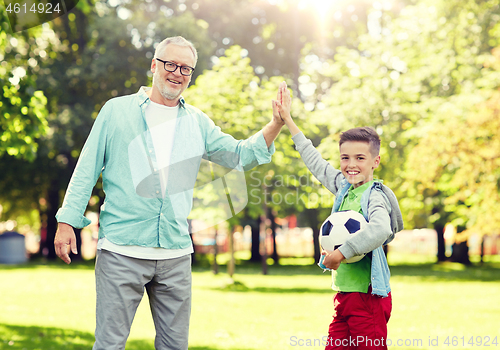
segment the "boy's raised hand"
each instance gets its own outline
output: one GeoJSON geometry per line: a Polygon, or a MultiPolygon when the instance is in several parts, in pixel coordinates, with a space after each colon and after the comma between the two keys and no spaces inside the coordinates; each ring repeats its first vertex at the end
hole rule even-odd
{"type": "Polygon", "coordinates": [[[286,121],[283,119],[279,110],[279,106],[281,105],[282,97],[282,89],[284,85],[286,88],[286,84],[283,80],[283,82],[281,82],[278,89],[277,98],[276,100],[272,100],[273,114],[273,119],[282,123],[283,125],[286,121]]]}
{"type": "Polygon", "coordinates": [[[291,100],[290,91],[288,90],[286,82],[284,81],[280,83],[276,101],[274,103],[281,118],[285,123],[291,119],[290,113],[291,105],[291,100]]]}
{"type": "Polygon", "coordinates": [[[276,108],[276,110],[280,117],[288,127],[292,135],[293,136],[300,133],[300,129],[296,125],[293,120],[290,113],[291,109],[291,101],[292,103],[290,92],[287,87],[286,81],[279,84],[279,89],[277,97],[277,101],[273,101],[273,114],[276,108]]]}

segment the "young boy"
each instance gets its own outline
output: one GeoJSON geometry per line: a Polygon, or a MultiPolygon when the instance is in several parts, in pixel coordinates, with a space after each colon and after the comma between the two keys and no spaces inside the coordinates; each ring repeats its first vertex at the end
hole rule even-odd
{"type": "Polygon", "coordinates": [[[378,134],[371,128],[366,127],[351,129],[341,134],[339,145],[340,149],[340,172],[324,160],[308,139],[303,135],[290,116],[291,99],[286,84],[282,84],[275,104],[283,120],[289,129],[296,147],[309,170],[326,188],[337,196],[332,211],[354,210],[363,214],[368,223],[364,230],[333,251],[323,251],[324,258],[323,265],[332,270],[333,288],[337,292],[334,298],[334,311],[333,320],[330,325],[326,350],[337,349],[387,349],[387,323],[390,317],[392,306],[389,280],[390,274],[387,262],[382,246],[390,242],[396,233],[403,228],[402,216],[394,193],[379,180],[373,180],[373,171],[380,165],[380,140],[378,134]],[[368,254],[357,263],[341,264],[342,260],[364,254],[368,254]]]}

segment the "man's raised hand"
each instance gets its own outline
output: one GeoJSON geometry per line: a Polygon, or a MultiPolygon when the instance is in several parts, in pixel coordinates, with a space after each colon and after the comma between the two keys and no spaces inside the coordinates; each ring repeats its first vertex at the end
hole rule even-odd
{"type": "Polygon", "coordinates": [[[273,114],[276,107],[280,117],[288,127],[290,131],[292,136],[296,135],[296,134],[300,133],[300,129],[296,125],[293,120],[290,113],[291,109],[291,103],[292,101],[290,92],[287,87],[286,82],[282,82],[279,87],[278,96],[278,101],[273,101],[273,114]]]}

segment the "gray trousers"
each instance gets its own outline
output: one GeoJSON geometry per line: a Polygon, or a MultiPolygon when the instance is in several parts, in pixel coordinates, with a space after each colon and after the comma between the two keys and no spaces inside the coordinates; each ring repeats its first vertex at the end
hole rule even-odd
{"type": "Polygon", "coordinates": [[[128,257],[105,250],[98,250],[95,270],[96,282],[96,321],[95,342],[92,350],[123,350],[130,332],[131,325],[145,288],[149,298],[151,311],[156,331],[155,346],[156,350],[188,350],[188,335],[191,306],[191,256],[187,255],[182,257],[164,260],[147,260],[128,257]]]}

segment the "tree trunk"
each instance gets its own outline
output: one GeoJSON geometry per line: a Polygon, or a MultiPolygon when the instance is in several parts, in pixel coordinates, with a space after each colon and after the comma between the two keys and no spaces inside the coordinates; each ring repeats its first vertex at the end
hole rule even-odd
{"type": "Polygon", "coordinates": [[[471,263],[469,259],[469,251],[468,242],[466,236],[464,239],[462,231],[466,230],[464,226],[458,226],[454,244],[452,246],[452,253],[449,261],[457,262],[466,265],[470,265],[471,263]]]}
{"type": "Polygon", "coordinates": [[[216,225],[215,228],[214,240],[213,251],[213,267],[212,269],[214,274],[218,274],[219,270],[219,267],[217,261],[218,248],[217,241],[217,232],[218,228],[216,225]]]}
{"type": "Polygon", "coordinates": [[[51,260],[55,260],[57,256],[55,252],[54,240],[57,229],[57,221],[55,217],[60,203],[59,188],[59,183],[58,179],[52,179],[48,193],[47,197],[46,226],[46,239],[45,246],[47,249],[47,259],[51,260]]]}
{"type": "Polygon", "coordinates": [[[444,235],[444,230],[445,226],[442,224],[438,222],[437,221],[434,225],[434,229],[436,230],[437,236],[437,260],[438,262],[442,262],[447,260],[446,253],[446,249],[444,235]]]}
{"type": "Polygon", "coordinates": [[[463,242],[457,242],[452,245],[452,254],[450,258],[450,261],[457,262],[466,265],[470,265],[471,263],[469,259],[469,248],[466,240],[463,242]]]}
{"type": "Polygon", "coordinates": [[[265,217],[260,220],[260,231],[262,239],[262,250],[261,257],[262,271],[263,275],[267,275],[268,271],[267,260],[268,255],[267,254],[267,241],[266,222],[265,217]]]}
{"type": "Polygon", "coordinates": [[[273,248],[272,258],[275,264],[278,265],[279,263],[279,258],[277,250],[276,233],[276,228],[275,217],[271,208],[268,208],[268,218],[270,221],[270,226],[272,234],[273,248]]]}
{"type": "Polygon", "coordinates": [[[250,221],[251,231],[251,256],[250,261],[255,262],[261,262],[260,245],[260,229],[261,219],[259,216],[257,219],[253,220],[250,221]]]}
{"type": "Polygon", "coordinates": [[[229,245],[230,259],[227,266],[227,271],[231,279],[232,279],[235,271],[235,266],[234,247],[234,235],[233,228],[231,227],[228,233],[229,245]]]}
{"type": "Polygon", "coordinates": [[[485,236],[484,234],[481,238],[480,253],[480,263],[483,264],[484,262],[484,252],[485,240],[485,236]]]}

